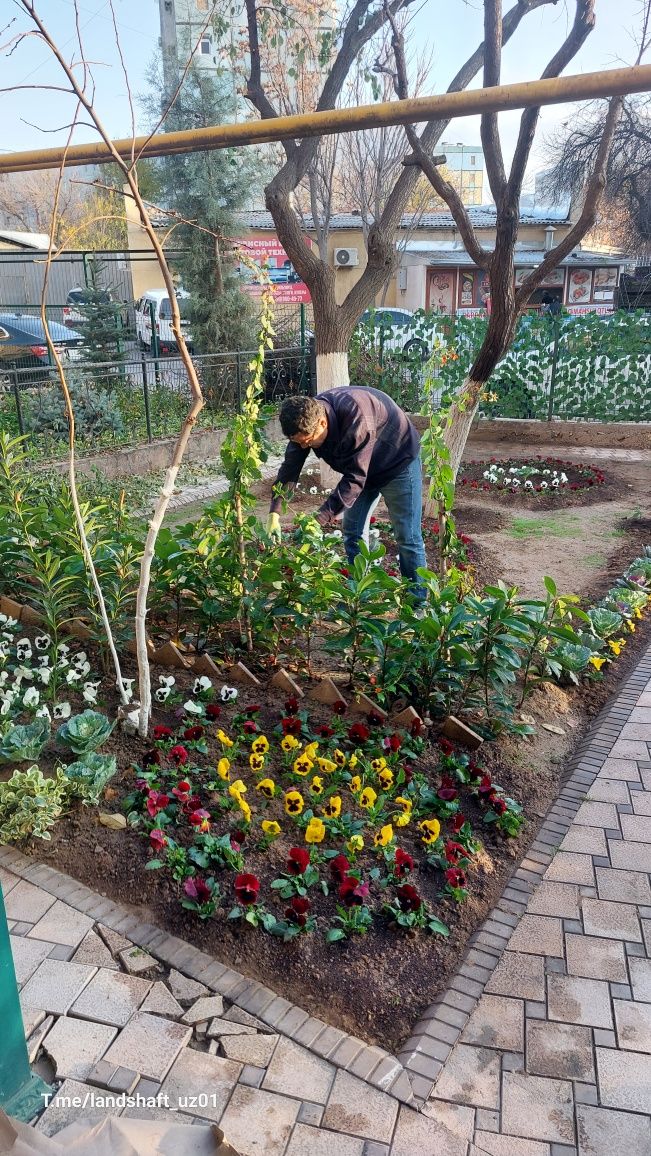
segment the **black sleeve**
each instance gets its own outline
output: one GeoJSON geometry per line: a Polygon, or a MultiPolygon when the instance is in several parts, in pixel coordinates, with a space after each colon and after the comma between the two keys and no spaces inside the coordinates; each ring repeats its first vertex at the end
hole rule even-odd
{"type": "Polygon", "coordinates": [[[343,461],[340,462],[340,471],[343,475],[335,489],[319,510],[334,519],[344,510],[351,508],[364,488],[376,440],[376,429],[371,430],[365,414],[359,409],[347,429],[345,439],[341,447],[343,461]]]}
{"type": "MultiPolygon", "coordinates": [[[[292,489],[300,476],[303,467],[310,452],[310,448],[302,448],[293,442],[289,442],[286,449],[284,460],[279,469],[274,487],[279,484],[292,489]]],[[[279,495],[273,494],[269,512],[279,512],[282,506],[282,500],[279,495]]]]}

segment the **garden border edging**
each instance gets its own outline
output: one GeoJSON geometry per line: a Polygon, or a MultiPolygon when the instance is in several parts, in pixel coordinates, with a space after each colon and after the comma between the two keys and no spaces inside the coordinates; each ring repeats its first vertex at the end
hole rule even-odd
{"type": "Polygon", "coordinates": [[[594,782],[651,675],[651,648],[650,644],[634,669],[619,689],[615,691],[583,737],[576,751],[568,760],[567,777],[557,797],[550,807],[535,838],[518,867],[512,873],[500,898],[481,926],[470,938],[460,965],[447,987],[422,1015],[398,1056],[408,1073],[414,1096],[414,1106],[421,1107],[426,1103],[449,1056],[507,947],[512,934],[526,910],[531,896],[553,859],[590,787],[594,782]]]}

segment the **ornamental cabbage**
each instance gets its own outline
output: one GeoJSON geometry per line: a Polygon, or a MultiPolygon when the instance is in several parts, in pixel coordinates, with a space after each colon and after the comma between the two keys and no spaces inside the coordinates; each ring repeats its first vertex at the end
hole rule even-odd
{"type": "Polygon", "coordinates": [[[50,736],[50,719],[46,716],[38,716],[31,724],[12,726],[0,740],[0,762],[23,762],[37,759],[50,736]]]}
{"type": "Polygon", "coordinates": [[[109,737],[115,725],[115,721],[111,722],[105,715],[90,708],[78,715],[73,716],[58,729],[57,740],[62,744],[69,747],[76,755],[85,755],[98,749],[109,737]]]}
{"type": "Polygon", "coordinates": [[[66,777],[69,781],[71,795],[80,798],[84,801],[93,805],[97,805],[101,794],[108,781],[114,776],[117,770],[116,760],[114,756],[89,753],[80,760],[65,767],[64,772],[66,777]]]}

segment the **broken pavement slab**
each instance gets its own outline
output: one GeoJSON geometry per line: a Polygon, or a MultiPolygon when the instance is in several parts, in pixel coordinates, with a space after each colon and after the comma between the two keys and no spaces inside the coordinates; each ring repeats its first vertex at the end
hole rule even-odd
{"type": "Polygon", "coordinates": [[[201,983],[183,975],[182,973],[172,968],[167,979],[167,984],[173,996],[183,1005],[188,1005],[202,996],[207,996],[211,995],[208,988],[201,983]]]}
{"type": "Polygon", "coordinates": [[[119,952],[119,958],[127,972],[132,975],[140,975],[160,966],[157,960],[153,958],[150,954],[143,949],[134,945],[119,952]]]}

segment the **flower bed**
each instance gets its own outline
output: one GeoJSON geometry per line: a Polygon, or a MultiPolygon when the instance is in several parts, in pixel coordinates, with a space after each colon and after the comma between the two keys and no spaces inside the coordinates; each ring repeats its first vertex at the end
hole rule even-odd
{"type": "Polygon", "coordinates": [[[471,492],[506,494],[512,498],[552,498],[557,499],[601,487],[606,481],[605,475],[598,467],[551,457],[536,456],[530,459],[491,459],[468,462],[463,468],[457,484],[471,492]]]}

